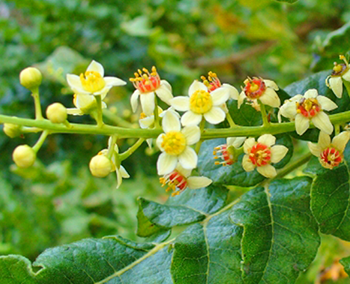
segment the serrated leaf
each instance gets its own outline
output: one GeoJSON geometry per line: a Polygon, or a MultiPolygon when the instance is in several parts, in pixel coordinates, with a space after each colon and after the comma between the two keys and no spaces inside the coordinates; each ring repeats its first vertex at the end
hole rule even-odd
{"type": "MultiPolygon", "coordinates": [[[[246,187],[253,186],[263,181],[265,177],[259,174],[256,169],[250,172],[247,172],[243,169],[242,164],[243,154],[239,157],[237,162],[232,165],[224,166],[214,164],[214,158],[212,154],[214,147],[227,143],[225,139],[214,139],[205,141],[201,146],[201,149],[198,156],[199,157],[198,164],[198,170],[201,175],[208,177],[213,180],[214,184],[236,185],[246,187]]],[[[274,167],[278,169],[284,167],[290,160],[293,154],[293,144],[289,135],[276,135],[276,144],[285,145],[289,150],[284,158],[278,163],[274,164],[274,167]]]]}
{"type": "Polygon", "coordinates": [[[315,174],[317,174],[312,185],[311,194],[311,209],[320,227],[320,231],[325,234],[331,234],[345,240],[350,241],[350,185],[349,181],[350,177],[350,144],[348,144],[344,152],[344,163],[332,170],[324,169],[319,163],[317,159],[314,159],[310,162],[306,171],[315,174]]]}
{"type": "Polygon", "coordinates": [[[212,283],[293,283],[301,270],[305,270],[314,258],[319,244],[318,227],[310,211],[310,199],[309,194],[311,179],[304,177],[290,180],[276,180],[264,187],[259,187],[242,196],[241,200],[237,200],[218,211],[208,216],[202,222],[191,225],[176,238],[160,244],[138,244],[119,237],[111,237],[101,240],[89,239],[48,250],[41,254],[33,264],[40,270],[34,273],[29,261],[21,256],[8,256],[0,257],[0,274],[5,284],[80,283],[95,284],[110,283],[182,283],[191,284],[212,283]]]}

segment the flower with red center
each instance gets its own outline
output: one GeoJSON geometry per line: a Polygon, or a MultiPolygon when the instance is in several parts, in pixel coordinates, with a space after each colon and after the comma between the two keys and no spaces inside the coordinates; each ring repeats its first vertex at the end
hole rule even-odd
{"type": "Polygon", "coordinates": [[[104,70],[103,66],[99,63],[93,60],[88,67],[85,73],[80,75],[80,76],[72,74],[67,74],[66,78],[69,85],[76,95],[92,95],[96,96],[101,95],[102,100],[113,86],[119,86],[127,84],[122,80],[116,77],[104,77],[104,70]]]}
{"type": "Polygon", "coordinates": [[[275,82],[268,80],[263,80],[265,79],[255,77],[251,78],[248,77],[244,82],[245,86],[242,90],[241,94],[239,95],[238,102],[239,109],[245,99],[246,99],[256,105],[258,99],[263,105],[268,105],[272,107],[280,107],[280,100],[276,92],[279,89],[275,82]]]}
{"type": "Polygon", "coordinates": [[[323,109],[324,110],[329,111],[337,108],[337,105],[332,101],[326,97],[318,95],[317,89],[311,89],[305,92],[304,96],[299,94],[286,101],[281,107],[279,113],[280,114],[295,121],[296,132],[301,136],[309,127],[310,119],[316,127],[321,130],[328,134],[331,134],[333,130],[333,126],[329,119],[328,115],[324,113],[323,109]]]}
{"type": "Polygon", "coordinates": [[[254,138],[250,138],[246,140],[243,146],[245,154],[242,161],[242,165],[245,171],[249,172],[257,168],[257,171],[262,175],[268,178],[271,178],[277,175],[276,169],[270,163],[277,163],[282,160],[288,151],[288,148],[282,145],[277,145],[273,146],[275,143],[276,139],[273,135],[269,134],[264,134],[258,138],[257,143],[254,138]]]}
{"type": "Polygon", "coordinates": [[[332,169],[340,164],[343,160],[343,153],[346,146],[350,138],[350,133],[347,131],[342,132],[336,136],[331,141],[330,136],[325,133],[320,131],[318,142],[317,144],[312,143],[308,141],[308,146],[312,154],[318,157],[320,163],[323,167],[328,169],[332,169]]]}
{"type": "Polygon", "coordinates": [[[171,100],[171,105],[176,110],[185,112],[181,119],[182,125],[186,126],[193,125],[197,125],[201,122],[203,117],[207,121],[212,124],[217,124],[225,120],[226,114],[222,107],[226,102],[229,98],[230,94],[227,88],[219,87],[214,90],[209,92],[208,88],[205,84],[195,80],[191,85],[188,92],[188,97],[184,96],[177,96],[171,100]]]}
{"type": "Polygon", "coordinates": [[[167,174],[173,171],[176,167],[178,163],[185,169],[191,170],[197,166],[198,157],[195,151],[189,146],[198,142],[200,138],[200,130],[198,126],[188,126],[181,129],[181,127],[178,115],[171,111],[167,111],[162,120],[162,126],[165,133],[159,135],[156,141],[157,145],[162,152],[159,157],[157,163],[157,170],[159,175],[167,174]]]}
{"type": "Polygon", "coordinates": [[[215,160],[221,159],[221,161],[215,161],[215,165],[221,165],[225,166],[227,165],[231,165],[236,162],[237,162],[238,157],[241,153],[241,151],[237,150],[243,143],[246,139],[246,137],[231,137],[227,138],[227,142],[228,143],[220,145],[214,148],[213,154],[215,160]]]}
{"type": "Polygon", "coordinates": [[[349,65],[346,59],[342,54],[338,57],[345,62],[341,64],[339,64],[336,62],[334,62],[334,65],[332,74],[326,78],[326,84],[334,93],[338,98],[342,98],[343,86],[343,80],[350,82],[350,74],[349,69],[350,71],[349,65]]]}
{"type": "Polygon", "coordinates": [[[161,80],[157,71],[153,65],[151,72],[144,68],[134,73],[135,78],[130,78],[130,80],[136,88],[130,99],[131,105],[133,112],[137,112],[136,111],[138,104],[138,99],[140,96],[140,101],[143,112],[148,116],[152,115],[155,108],[155,95],[157,95],[161,100],[170,105],[170,100],[173,98],[171,85],[165,80],[161,80]]]}
{"type": "Polygon", "coordinates": [[[236,88],[228,84],[224,83],[222,84],[216,73],[214,73],[210,71],[209,73],[208,71],[208,77],[202,76],[201,77],[202,80],[204,85],[207,86],[208,90],[209,93],[214,91],[218,89],[222,89],[226,90],[229,94],[229,97],[232,99],[238,100],[239,94],[236,88]]]}
{"type": "Polygon", "coordinates": [[[168,185],[167,192],[171,190],[174,192],[170,195],[175,196],[179,194],[187,188],[192,189],[196,189],[208,186],[212,183],[212,180],[206,177],[202,176],[199,177],[195,176],[191,176],[191,170],[184,169],[181,165],[178,165],[175,170],[170,173],[165,175],[159,179],[162,186],[168,185]]]}

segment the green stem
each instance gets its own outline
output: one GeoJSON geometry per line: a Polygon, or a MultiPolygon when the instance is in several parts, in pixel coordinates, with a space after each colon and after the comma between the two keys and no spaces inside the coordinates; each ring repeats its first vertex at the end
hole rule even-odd
{"type": "Polygon", "coordinates": [[[230,127],[230,128],[237,127],[237,126],[234,122],[229,112],[226,114],[226,118],[229,123],[230,127]]]}
{"type": "MultiPolygon", "coordinates": [[[[202,138],[198,141],[195,147],[195,152],[198,154],[200,150],[201,145],[203,141],[203,139],[202,138]]],[[[204,130],[205,124],[205,120],[203,116],[201,123],[200,124],[200,131],[201,137],[202,137],[202,134],[204,130]]]]}
{"type": "Polygon", "coordinates": [[[132,153],[138,149],[145,140],[144,138],[139,138],[137,142],[126,151],[119,155],[120,160],[122,161],[128,158],[132,153]]]}
{"type": "Polygon", "coordinates": [[[312,156],[313,155],[309,152],[308,152],[295,161],[294,161],[290,163],[285,167],[279,171],[278,170],[278,174],[272,179],[276,179],[281,178],[298,168],[304,164],[309,161],[312,156]]]}
{"type": "Polygon", "coordinates": [[[47,137],[49,133],[46,129],[45,131],[43,131],[39,139],[36,143],[32,148],[36,153],[37,153],[43,144],[47,137]]]}
{"type": "MultiPolygon", "coordinates": [[[[121,139],[124,138],[157,138],[163,131],[160,129],[145,129],[123,128],[114,126],[106,125],[102,128],[95,125],[81,124],[70,124],[70,128],[62,124],[55,124],[46,119],[40,120],[20,118],[18,117],[3,115],[0,114],[0,123],[10,123],[28,127],[33,127],[48,130],[50,134],[57,133],[86,134],[97,134],[109,136],[116,135],[121,139]]],[[[218,138],[237,137],[249,136],[254,137],[260,136],[263,134],[270,134],[274,135],[289,132],[295,131],[295,122],[287,122],[283,123],[271,123],[267,126],[242,126],[233,128],[217,129],[203,129],[200,139],[205,140],[218,138]]],[[[334,124],[342,124],[350,121],[350,111],[329,115],[330,121],[334,124]]],[[[315,128],[315,126],[311,123],[309,128],[315,128]]]]}
{"type": "Polygon", "coordinates": [[[43,119],[41,107],[40,100],[39,92],[39,88],[37,88],[32,90],[32,97],[34,98],[35,110],[35,117],[37,120],[41,120],[43,119]]]}
{"type": "Polygon", "coordinates": [[[265,126],[265,127],[269,125],[271,123],[268,120],[266,112],[265,105],[259,100],[258,99],[259,106],[260,104],[260,109],[262,117],[263,122],[263,126],[265,126]]]}
{"type": "Polygon", "coordinates": [[[134,126],[135,125],[123,119],[109,110],[108,109],[104,109],[103,111],[103,115],[108,119],[114,123],[118,126],[128,128],[133,128],[134,126]]]}
{"type": "Polygon", "coordinates": [[[154,116],[154,121],[155,129],[161,129],[159,118],[158,107],[157,97],[155,94],[155,101],[154,116]]]}
{"type": "Polygon", "coordinates": [[[102,99],[100,95],[96,96],[95,95],[95,99],[97,104],[97,123],[98,127],[102,127],[104,125],[103,121],[102,110],[102,99]]]}

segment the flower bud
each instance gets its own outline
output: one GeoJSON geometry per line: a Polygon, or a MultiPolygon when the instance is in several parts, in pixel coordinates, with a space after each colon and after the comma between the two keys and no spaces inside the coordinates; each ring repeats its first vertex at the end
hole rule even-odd
{"type": "Polygon", "coordinates": [[[91,160],[89,166],[91,172],[93,176],[98,177],[106,177],[112,170],[112,164],[110,160],[104,155],[95,155],[91,160]]]}
{"type": "Polygon", "coordinates": [[[12,156],[14,161],[18,167],[23,168],[27,168],[33,165],[35,161],[36,157],[36,153],[35,152],[32,148],[27,145],[19,145],[14,151],[12,156]]]}
{"type": "Polygon", "coordinates": [[[32,67],[30,67],[23,69],[20,73],[20,81],[21,85],[30,90],[32,90],[40,86],[40,85],[42,81],[42,75],[40,71],[36,68],[32,67]]]}
{"type": "Polygon", "coordinates": [[[8,123],[4,123],[4,125],[3,130],[5,134],[11,138],[17,137],[21,135],[21,126],[19,125],[8,123]]]}
{"type": "Polygon", "coordinates": [[[62,123],[66,121],[67,117],[67,109],[60,103],[55,103],[48,106],[48,107],[46,111],[46,115],[49,120],[53,123],[62,123]]]}

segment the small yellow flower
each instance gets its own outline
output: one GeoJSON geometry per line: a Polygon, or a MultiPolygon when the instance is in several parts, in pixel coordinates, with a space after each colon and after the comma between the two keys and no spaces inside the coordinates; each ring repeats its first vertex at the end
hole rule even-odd
{"type": "MultiPolygon", "coordinates": [[[[75,107],[76,108],[67,108],[67,114],[74,115],[81,115],[88,114],[92,111],[97,108],[97,105],[96,100],[94,96],[90,96],[84,95],[74,94],[73,97],[73,103],[75,107]]],[[[106,103],[102,101],[102,108],[107,108],[107,107],[106,103]]]]}
{"type": "Polygon", "coordinates": [[[165,133],[159,135],[156,142],[162,152],[158,158],[157,165],[158,175],[164,175],[170,173],[176,168],[178,161],[182,167],[189,170],[196,167],[198,158],[196,152],[189,146],[198,142],[200,138],[200,130],[198,126],[189,126],[182,129],[180,123],[178,116],[172,112],[167,112],[164,116],[162,122],[162,126],[165,133]]]}
{"type": "Polygon", "coordinates": [[[325,133],[320,131],[318,142],[317,144],[312,143],[308,141],[308,146],[312,154],[318,157],[320,163],[323,167],[328,169],[332,169],[340,164],[343,160],[343,153],[346,146],[350,138],[350,133],[347,131],[342,132],[336,136],[331,141],[330,136],[325,133]]]}
{"type": "Polygon", "coordinates": [[[334,93],[338,98],[342,98],[343,88],[343,84],[342,80],[344,80],[350,82],[350,71],[349,64],[346,59],[342,54],[338,57],[345,62],[341,64],[339,64],[336,62],[334,62],[334,65],[332,74],[326,78],[326,84],[334,93]]]}
{"type": "Polygon", "coordinates": [[[301,136],[309,127],[310,119],[316,127],[321,130],[330,135],[333,131],[333,126],[330,121],[328,115],[322,110],[330,111],[338,107],[335,103],[326,97],[318,95],[317,89],[311,89],[305,92],[304,96],[300,95],[300,94],[293,97],[282,105],[279,112],[283,116],[295,121],[296,132],[301,136]]]}
{"type": "Polygon", "coordinates": [[[102,99],[104,98],[110,89],[114,86],[119,86],[127,84],[122,80],[116,77],[104,77],[104,70],[103,66],[99,63],[93,60],[88,67],[85,73],[79,76],[72,74],[67,74],[66,78],[68,83],[70,87],[76,94],[81,95],[95,95],[93,96],[101,95],[102,99]]]}
{"type": "Polygon", "coordinates": [[[21,145],[17,147],[16,147],[14,151],[12,156],[15,163],[18,167],[22,168],[26,168],[31,167],[34,163],[36,159],[36,153],[30,146],[26,145],[21,145]]]}
{"type": "Polygon", "coordinates": [[[264,134],[258,138],[257,143],[254,138],[248,138],[243,145],[245,154],[242,161],[242,166],[245,171],[249,172],[257,168],[257,171],[262,175],[268,178],[271,178],[277,175],[276,169],[270,163],[277,163],[282,160],[288,151],[288,148],[282,145],[277,145],[273,146],[275,143],[276,139],[273,135],[269,134],[264,134]]]}

